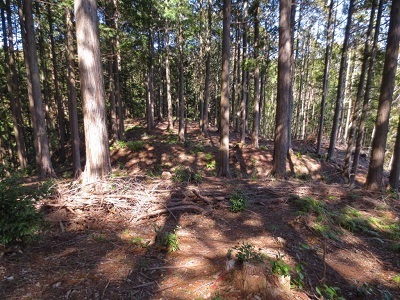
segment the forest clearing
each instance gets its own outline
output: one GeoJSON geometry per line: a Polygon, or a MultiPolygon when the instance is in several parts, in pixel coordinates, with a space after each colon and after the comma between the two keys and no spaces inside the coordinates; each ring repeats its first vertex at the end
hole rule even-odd
{"type": "Polygon", "coordinates": [[[5,0],[0,0],[0,67],[0,299],[192,299],[203,300],[240,299],[269,300],[311,299],[328,300],[357,299],[400,299],[400,204],[399,200],[400,166],[400,74],[398,70],[400,38],[400,0],[5,0]]]}
{"type": "Polygon", "coordinates": [[[260,140],[261,149],[235,147],[236,140],[232,137],[231,170],[235,170],[235,175],[229,179],[215,177],[215,156],[217,152],[218,135],[211,130],[208,138],[203,138],[194,123],[189,126],[187,144],[176,143],[177,134],[160,129],[167,124],[159,124],[153,135],[147,135],[144,126],[136,122],[127,131],[127,142],[111,150],[114,177],[109,180],[110,189],[101,194],[78,192],[75,182],[61,176],[54,180],[52,192],[36,204],[44,216],[45,225],[39,236],[26,246],[16,245],[10,248],[2,248],[0,262],[0,299],[264,299],[262,287],[246,289],[235,283],[235,270],[226,271],[227,252],[235,246],[262,255],[266,263],[271,259],[283,262],[282,269],[292,279],[292,288],[285,299],[342,299],[398,299],[400,266],[399,253],[399,203],[393,194],[368,192],[360,188],[365,179],[365,168],[357,179],[356,187],[350,188],[345,182],[336,165],[319,159],[313,153],[315,145],[305,142],[293,142],[295,176],[287,180],[276,180],[270,175],[272,158],[272,143],[260,140]]]}

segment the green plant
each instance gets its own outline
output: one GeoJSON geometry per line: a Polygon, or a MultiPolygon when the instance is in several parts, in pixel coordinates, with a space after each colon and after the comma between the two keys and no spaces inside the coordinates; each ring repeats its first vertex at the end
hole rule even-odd
{"type": "Polygon", "coordinates": [[[255,249],[254,245],[251,244],[246,242],[242,242],[242,245],[238,246],[235,246],[229,249],[227,255],[228,258],[231,258],[233,250],[234,252],[235,250],[237,260],[242,263],[251,261],[255,262],[259,262],[263,261],[264,257],[264,255],[255,249]]]}
{"type": "Polygon", "coordinates": [[[316,287],[316,291],[317,293],[320,297],[324,297],[324,299],[331,300],[344,300],[346,299],[340,296],[339,295],[340,289],[337,287],[335,287],[329,286],[325,284],[323,287],[316,287]]]}
{"type": "Polygon", "coordinates": [[[397,274],[393,279],[394,282],[398,284],[400,284],[400,274],[397,274]]]}
{"type": "Polygon", "coordinates": [[[126,145],[131,151],[136,152],[137,152],[143,149],[145,144],[145,142],[143,141],[130,141],[126,143],[126,145]]]}
{"type": "Polygon", "coordinates": [[[303,290],[304,286],[304,282],[305,274],[304,269],[302,264],[300,263],[301,264],[297,264],[295,269],[296,273],[296,277],[293,277],[291,280],[291,286],[292,288],[296,288],[300,290],[303,290]]]}
{"type": "Polygon", "coordinates": [[[216,165],[216,162],[215,161],[211,161],[211,162],[206,163],[206,168],[209,169],[214,169],[216,165]]]}
{"type": "Polygon", "coordinates": [[[259,148],[263,150],[268,150],[268,147],[264,145],[261,145],[259,148]]]}
{"type": "Polygon", "coordinates": [[[243,195],[241,191],[236,191],[231,195],[229,200],[231,205],[231,211],[234,212],[239,212],[244,211],[247,205],[247,200],[245,196],[243,195]]]}
{"type": "Polygon", "coordinates": [[[190,147],[190,151],[188,151],[192,154],[196,154],[200,152],[204,152],[205,150],[204,146],[202,145],[194,145],[190,147]]]}
{"type": "Polygon", "coordinates": [[[197,183],[201,182],[202,178],[202,175],[199,173],[194,172],[189,168],[184,167],[182,166],[178,166],[175,170],[175,172],[173,176],[172,175],[172,180],[176,182],[193,182],[197,183]]]}
{"type": "Polygon", "coordinates": [[[107,241],[107,236],[105,234],[101,233],[93,233],[89,235],[91,239],[92,239],[97,242],[102,242],[107,241]]]}
{"type": "Polygon", "coordinates": [[[164,228],[155,226],[155,230],[157,234],[156,241],[159,245],[165,248],[170,252],[175,252],[179,250],[179,247],[178,236],[176,232],[177,228],[171,231],[163,231],[163,229],[164,228]]]}
{"type": "Polygon", "coordinates": [[[128,241],[130,244],[141,247],[142,248],[146,248],[150,243],[150,241],[146,241],[145,243],[142,237],[131,237],[128,241]]]}
{"type": "Polygon", "coordinates": [[[9,179],[0,181],[0,244],[6,245],[16,241],[27,242],[36,236],[42,224],[42,216],[36,209],[34,205],[34,200],[36,195],[24,195],[25,190],[24,190],[18,185],[14,179],[9,179]]]}
{"type": "Polygon", "coordinates": [[[283,257],[285,256],[283,256],[278,253],[275,258],[276,259],[270,259],[270,263],[272,268],[272,272],[277,275],[287,277],[285,276],[290,276],[291,267],[287,264],[284,262],[283,257]]]}

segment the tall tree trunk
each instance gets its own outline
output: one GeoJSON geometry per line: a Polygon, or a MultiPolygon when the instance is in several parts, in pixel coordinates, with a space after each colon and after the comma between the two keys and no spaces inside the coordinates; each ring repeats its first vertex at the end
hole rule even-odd
{"type": "Polygon", "coordinates": [[[227,177],[230,176],[229,165],[229,78],[230,70],[229,72],[230,64],[230,27],[231,5],[231,0],[223,0],[223,26],[222,49],[222,74],[221,78],[222,82],[221,87],[221,97],[220,106],[221,110],[220,121],[220,163],[219,176],[227,177]]]}
{"type": "Polygon", "coordinates": [[[399,116],[397,132],[393,156],[393,162],[389,178],[389,184],[392,189],[396,191],[400,190],[399,189],[400,165],[400,116],[399,116]]]}
{"type": "Polygon", "coordinates": [[[364,138],[364,134],[366,123],[366,118],[368,113],[368,109],[373,78],[374,76],[374,66],[376,58],[379,35],[383,8],[383,0],[380,0],[378,10],[373,41],[370,58],[369,59],[368,73],[367,77],[364,97],[362,110],[359,123],[359,127],[357,135],[355,152],[352,166],[350,174],[350,184],[354,183],[357,173],[359,158],[361,151],[362,145],[364,138]]]}
{"type": "Polygon", "coordinates": [[[154,52],[153,33],[153,29],[152,27],[149,31],[148,38],[149,59],[148,60],[148,77],[147,81],[148,89],[148,102],[146,106],[147,125],[147,129],[150,133],[154,128],[155,124],[154,123],[154,95],[154,52]]]}
{"type": "Polygon", "coordinates": [[[109,175],[111,171],[108,134],[107,130],[106,121],[105,94],[103,73],[101,61],[97,9],[97,0],[75,0],[74,4],[76,23],[76,34],[78,46],[78,56],[83,104],[86,156],[86,162],[85,169],[82,175],[83,183],[88,184],[96,183],[100,179],[109,175]]]}
{"type": "Polygon", "coordinates": [[[256,0],[255,4],[254,13],[254,59],[256,64],[254,74],[254,97],[253,120],[252,143],[252,147],[259,148],[259,138],[260,116],[260,69],[258,61],[259,41],[259,9],[260,11],[259,4],[260,4],[258,0],[256,0]]]}
{"type": "Polygon", "coordinates": [[[338,86],[336,102],[334,114],[331,134],[330,141],[327,158],[327,162],[333,160],[335,149],[338,129],[339,123],[339,118],[341,110],[343,95],[344,93],[345,75],[347,64],[347,55],[349,44],[351,25],[352,27],[352,18],[355,4],[355,0],[350,0],[348,12],[347,21],[344,38],[339,73],[338,86]]]}
{"type": "Polygon", "coordinates": [[[10,0],[6,0],[6,6],[5,6],[7,17],[5,15],[4,8],[1,9],[2,24],[3,30],[3,41],[5,60],[7,79],[7,87],[10,103],[14,134],[17,146],[17,155],[21,170],[24,170],[27,166],[27,158],[25,142],[25,136],[23,128],[23,123],[20,104],[20,100],[18,96],[18,76],[15,64],[15,58],[13,42],[14,43],[11,16],[11,11],[10,0]],[[7,28],[6,25],[6,19],[7,18],[7,28]]]}
{"type": "Polygon", "coordinates": [[[351,126],[348,135],[348,140],[347,149],[344,161],[343,174],[348,177],[350,176],[350,169],[351,157],[355,138],[357,130],[357,121],[359,116],[361,103],[365,89],[365,82],[367,71],[367,67],[371,53],[370,47],[373,28],[374,26],[375,12],[377,5],[377,0],[373,0],[370,14],[370,18],[369,25],[367,30],[365,43],[361,71],[357,91],[356,100],[353,107],[351,122],[351,126]]]}
{"type": "Polygon", "coordinates": [[[169,52],[169,37],[168,20],[166,23],[165,33],[166,41],[166,54],[165,67],[166,85],[167,101],[167,105],[168,125],[167,130],[172,130],[173,128],[173,124],[172,109],[173,111],[172,105],[171,84],[170,73],[169,52]]]}
{"type": "Polygon", "coordinates": [[[333,38],[332,35],[332,24],[333,14],[334,0],[330,0],[330,3],[328,15],[327,33],[326,42],[324,62],[323,88],[319,120],[318,130],[317,147],[316,151],[317,155],[321,155],[321,149],[323,133],[324,126],[325,112],[325,106],[327,97],[328,89],[329,78],[330,64],[331,42],[333,38]]]}
{"type": "Polygon", "coordinates": [[[275,129],[274,151],[273,158],[273,173],[277,178],[286,176],[286,159],[289,148],[289,136],[290,128],[288,119],[290,114],[291,82],[291,34],[290,30],[291,0],[280,0],[279,11],[279,41],[278,64],[278,76],[277,99],[275,129]]]}
{"type": "Polygon", "coordinates": [[[118,0],[112,0],[113,10],[114,15],[113,17],[114,21],[113,22],[114,28],[116,35],[113,40],[114,51],[113,60],[114,86],[115,84],[115,99],[117,106],[118,128],[118,140],[124,140],[125,131],[124,124],[124,112],[121,94],[120,77],[119,75],[121,71],[120,62],[120,57],[119,34],[119,17],[118,0]]]}
{"type": "Polygon", "coordinates": [[[241,98],[240,111],[241,116],[240,131],[240,142],[245,145],[246,127],[246,118],[247,110],[246,112],[247,102],[247,72],[245,64],[247,59],[247,23],[248,1],[244,0],[243,3],[244,20],[243,21],[243,33],[242,37],[243,41],[242,70],[241,98]]]}
{"type": "MultiPolygon", "coordinates": [[[[114,61],[113,56],[111,53],[111,57],[108,58],[108,63],[109,85],[109,89],[108,87],[109,93],[110,110],[111,120],[111,137],[112,143],[116,142],[118,139],[118,134],[117,113],[116,109],[115,92],[115,87],[113,67],[114,61]]],[[[111,49],[112,53],[113,49],[111,49]]]]}
{"type": "Polygon", "coordinates": [[[58,67],[57,62],[56,49],[54,39],[53,19],[51,7],[48,3],[47,5],[48,18],[49,26],[49,32],[51,51],[51,56],[53,68],[54,89],[55,95],[55,99],[57,107],[58,131],[59,135],[60,151],[60,159],[63,161],[65,158],[65,147],[66,139],[65,134],[64,107],[62,102],[62,98],[60,93],[59,82],[58,67]]]}
{"type": "Polygon", "coordinates": [[[45,177],[52,176],[55,174],[52,166],[44,114],[42,98],[40,84],[40,80],[36,47],[34,27],[32,12],[32,2],[29,0],[23,0],[22,11],[20,8],[20,17],[22,25],[21,27],[24,32],[20,33],[24,37],[23,42],[25,49],[26,57],[25,61],[27,76],[28,92],[30,100],[32,123],[34,130],[34,134],[36,153],[36,161],[40,170],[41,176],[45,177]]]}
{"type": "Polygon", "coordinates": [[[186,137],[185,136],[185,118],[184,111],[185,113],[184,92],[184,76],[183,59],[184,61],[183,52],[183,45],[184,41],[183,36],[183,31],[182,26],[183,25],[179,24],[178,35],[179,60],[179,126],[178,131],[179,141],[184,142],[186,137]]]}
{"type": "Polygon", "coordinates": [[[73,42],[74,41],[72,17],[71,9],[69,7],[65,7],[67,31],[66,36],[66,51],[68,67],[68,81],[67,79],[68,95],[69,119],[71,135],[72,155],[72,160],[74,173],[75,177],[80,176],[82,167],[81,168],[80,143],[78,116],[77,99],[76,95],[75,64],[75,54],[73,42]]]}
{"type": "Polygon", "coordinates": [[[372,151],[366,184],[366,189],[377,190],[382,188],[383,167],[385,154],[385,149],[387,140],[390,112],[392,101],[396,74],[400,37],[400,0],[394,0],[392,3],[386,50],[379,101],[376,122],[375,124],[376,130],[374,138],[372,142],[372,151]]]}
{"type": "Polygon", "coordinates": [[[204,98],[203,113],[202,130],[203,134],[207,134],[209,123],[209,114],[210,92],[210,74],[211,52],[211,37],[212,15],[212,0],[208,0],[208,9],[207,16],[208,22],[207,26],[206,49],[206,59],[205,82],[205,89],[204,98]]]}

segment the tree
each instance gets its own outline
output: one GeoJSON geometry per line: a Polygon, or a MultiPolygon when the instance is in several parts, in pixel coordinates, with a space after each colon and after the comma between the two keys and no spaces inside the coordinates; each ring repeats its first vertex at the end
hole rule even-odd
{"type": "Polygon", "coordinates": [[[375,13],[378,1],[377,0],[373,0],[370,15],[370,19],[366,35],[363,57],[360,76],[357,90],[357,94],[355,102],[353,108],[351,124],[348,135],[348,142],[347,149],[344,161],[343,172],[345,176],[350,177],[350,167],[351,155],[353,150],[353,146],[357,130],[357,122],[359,115],[361,102],[365,88],[365,83],[369,58],[371,56],[371,52],[370,48],[372,34],[374,26],[375,13]]]}
{"type": "Polygon", "coordinates": [[[242,67],[242,77],[241,92],[240,115],[240,143],[245,144],[246,129],[246,125],[247,103],[248,102],[247,97],[247,69],[245,65],[247,58],[247,23],[248,5],[248,1],[244,0],[243,3],[244,20],[243,21],[243,32],[242,37],[243,41],[242,46],[243,46],[242,57],[243,55],[242,62],[243,66],[242,67]]]}
{"type": "Polygon", "coordinates": [[[349,44],[350,35],[350,31],[352,24],[352,18],[354,10],[355,0],[350,0],[348,12],[347,21],[341,56],[341,59],[339,73],[337,95],[335,109],[334,114],[331,134],[330,139],[329,150],[328,148],[327,162],[333,159],[337,136],[339,123],[339,119],[341,111],[343,95],[345,86],[345,76],[347,64],[347,55],[349,44]]]}
{"type": "Polygon", "coordinates": [[[275,135],[273,161],[273,174],[277,177],[282,177],[286,176],[286,159],[289,148],[289,135],[290,129],[289,124],[291,89],[291,34],[290,30],[291,0],[280,0],[279,11],[279,42],[278,65],[278,75],[277,98],[275,125],[275,135]]]}
{"type": "Polygon", "coordinates": [[[254,58],[256,65],[254,73],[254,95],[253,122],[252,139],[252,143],[253,147],[258,148],[259,144],[259,137],[260,115],[260,68],[258,63],[259,39],[259,4],[260,4],[258,0],[256,0],[254,10],[254,58]]]}
{"type": "Polygon", "coordinates": [[[103,74],[101,61],[97,9],[97,0],[75,0],[74,5],[76,24],[76,33],[78,48],[78,57],[81,85],[81,91],[83,103],[84,128],[85,134],[86,163],[82,178],[84,184],[88,184],[95,183],[97,180],[109,175],[111,170],[110,159],[108,135],[106,124],[105,95],[103,74]]]}
{"type": "Polygon", "coordinates": [[[68,95],[68,100],[69,116],[71,137],[72,155],[72,163],[75,177],[78,177],[81,173],[80,143],[77,103],[76,90],[75,68],[76,70],[75,61],[75,53],[73,43],[73,29],[71,8],[67,7],[65,9],[65,15],[67,28],[66,39],[66,52],[68,68],[68,77],[67,81],[68,95]]]}
{"type": "Polygon", "coordinates": [[[396,139],[394,149],[393,158],[393,162],[389,178],[389,184],[392,189],[396,191],[398,191],[399,187],[400,167],[400,118],[399,116],[398,125],[396,139]]]}
{"type": "Polygon", "coordinates": [[[40,83],[37,52],[35,39],[34,24],[32,13],[32,1],[28,0],[23,0],[22,8],[20,7],[20,18],[22,33],[21,32],[24,50],[28,92],[30,105],[30,110],[34,132],[34,136],[36,155],[36,163],[40,170],[41,176],[46,177],[55,175],[52,165],[46,128],[40,83]]]}
{"type": "Polygon", "coordinates": [[[7,77],[7,88],[9,97],[12,116],[14,134],[17,146],[17,154],[21,170],[24,170],[27,166],[27,158],[25,142],[25,137],[21,112],[20,101],[17,90],[18,86],[18,76],[15,64],[14,44],[13,33],[13,28],[11,20],[11,13],[10,0],[6,0],[5,10],[2,6],[1,11],[3,34],[3,39],[4,55],[7,77]],[[6,17],[7,19],[7,28],[6,25],[6,17]],[[6,9],[6,16],[4,15],[6,9]]]}
{"type": "Polygon", "coordinates": [[[206,64],[205,69],[206,67],[205,74],[205,91],[204,96],[203,113],[202,115],[203,119],[201,124],[202,126],[202,131],[205,135],[207,132],[209,120],[209,116],[208,109],[209,111],[210,93],[210,75],[211,69],[210,71],[211,57],[211,44],[212,10],[212,0],[208,0],[208,7],[207,20],[208,20],[206,36],[206,64]]]}
{"type": "Polygon", "coordinates": [[[368,66],[368,72],[366,82],[365,91],[362,108],[361,114],[359,122],[355,148],[353,162],[350,174],[350,178],[349,183],[353,184],[357,174],[358,164],[364,137],[364,133],[366,126],[366,119],[368,112],[369,103],[371,95],[371,91],[372,83],[374,75],[374,67],[376,58],[378,41],[380,29],[381,20],[383,8],[383,0],[380,0],[379,3],[377,16],[376,20],[374,36],[368,66]]]}
{"type": "Polygon", "coordinates": [[[372,190],[380,190],[382,186],[383,168],[389,123],[390,112],[393,96],[399,48],[400,36],[400,0],[394,0],[392,3],[388,33],[386,51],[380,91],[379,101],[376,121],[375,124],[375,134],[372,143],[372,151],[365,188],[372,190]]]}
{"type": "Polygon", "coordinates": [[[220,105],[221,111],[220,118],[220,158],[219,175],[227,178],[230,174],[229,167],[229,78],[230,70],[229,72],[230,64],[230,28],[231,6],[231,0],[223,0],[223,26],[222,49],[222,74],[221,78],[222,82],[221,87],[221,98],[220,105]]]}
{"type": "Polygon", "coordinates": [[[317,155],[320,155],[322,141],[324,124],[325,105],[326,103],[328,88],[329,79],[330,61],[331,51],[332,29],[333,10],[334,4],[334,0],[330,0],[328,16],[327,31],[325,51],[324,64],[323,87],[321,104],[320,111],[319,125],[318,130],[317,147],[316,151],[317,155]]]}

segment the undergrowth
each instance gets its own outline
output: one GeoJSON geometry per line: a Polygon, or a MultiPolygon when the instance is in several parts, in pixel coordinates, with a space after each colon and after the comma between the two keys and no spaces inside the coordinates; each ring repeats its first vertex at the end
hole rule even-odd
{"type": "Polygon", "coordinates": [[[20,175],[15,175],[0,181],[0,244],[7,245],[16,242],[29,242],[37,235],[43,223],[42,215],[39,212],[35,207],[35,201],[41,198],[48,196],[52,191],[54,187],[54,184],[52,180],[45,181],[37,188],[33,188],[23,187],[19,182],[21,179],[20,175]]]}

